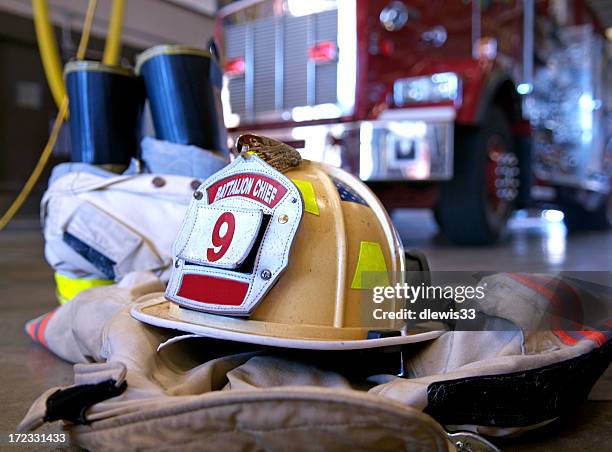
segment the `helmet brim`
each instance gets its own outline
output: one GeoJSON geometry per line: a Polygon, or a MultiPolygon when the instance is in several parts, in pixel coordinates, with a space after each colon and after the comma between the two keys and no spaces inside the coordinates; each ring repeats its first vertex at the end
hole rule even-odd
{"type": "Polygon", "coordinates": [[[229,330],[208,326],[204,323],[198,323],[177,318],[172,315],[170,302],[161,295],[137,304],[130,310],[131,316],[142,322],[153,326],[170,329],[216,339],[247,343],[265,346],[313,350],[351,350],[377,348],[423,342],[435,339],[442,335],[445,331],[427,331],[398,336],[373,339],[347,340],[298,339],[268,336],[259,334],[253,334],[229,330]]]}

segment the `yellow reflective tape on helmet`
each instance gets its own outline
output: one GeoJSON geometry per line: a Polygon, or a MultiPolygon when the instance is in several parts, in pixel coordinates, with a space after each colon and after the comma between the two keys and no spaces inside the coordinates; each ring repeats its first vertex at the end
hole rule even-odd
{"type": "Polygon", "coordinates": [[[297,186],[301,193],[304,201],[304,209],[305,211],[318,216],[320,215],[315,192],[312,183],[304,180],[296,179],[291,179],[293,183],[297,186]]]}
{"type": "Polygon", "coordinates": [[[388,272],[383,253],[380,244],[375,242],[360,241],[360,250],[357,264],[351,285],[351,289],[369,289],[378,286],[389,286],[389,281],[388,272]],[[362,273],[368,273],[365,275],[362,273]]]}
{"type": "Polygon", "coordinates": [[[72,278],[55,272],[56,292],[57,297],[60,304],[64,304],[69,301],[80,292],[91,288],[113,284],[114,280],[102,279],[72,278]]]}

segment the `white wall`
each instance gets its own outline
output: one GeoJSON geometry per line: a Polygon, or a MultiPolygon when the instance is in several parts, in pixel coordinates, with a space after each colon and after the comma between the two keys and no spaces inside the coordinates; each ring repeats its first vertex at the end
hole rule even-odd
{"type": "MultiPolygon", "coordinates": [[[[138,0],[128,0],[124,17],[123,42],[136,47],[148,47],[152,45],[167,43],[188,44],[204,48],[214,31],[214,20],[212,15],[215,7],[216,0],[138,0]]],[[[80,31],[88,2],[87,0],[48,0],[52,21],[57,25],[80,31]]],[[[98,0],[92,34],[101,37],[106,35],[112,0],[98,0]]],[[[1,0],[0,5],[1,10],[27,17],[32,17],[31,0],[1,0]]]]}

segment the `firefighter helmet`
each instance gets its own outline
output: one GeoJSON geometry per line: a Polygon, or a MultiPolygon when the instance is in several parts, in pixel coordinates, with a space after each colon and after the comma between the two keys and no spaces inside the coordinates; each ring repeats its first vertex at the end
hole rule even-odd
{"type": "MultiPolygon", "coordinates": [[[[300,159],[299,153],[288,146],[270,139],[253,135],[243,135],[238,141],[239,156],[229,165],[206,180],[196,191],[173,248],[174,268],[164,297],[152,295],[132,309],[133,316],[146,323],[221,339],[292,348],[325,349],[367,348],[421,341],[436,337],[439,333],[408,334],[397,321],[372,319],[372,293],[366,290],[377,284],[392,285],[402,282],[405,266],[403,249],[390,218],[375,195],[360,181],[343,170],[320,163],[300,159]]],[[[402,300],[390,300],[392,309],[401,308],[402,300]]]]}

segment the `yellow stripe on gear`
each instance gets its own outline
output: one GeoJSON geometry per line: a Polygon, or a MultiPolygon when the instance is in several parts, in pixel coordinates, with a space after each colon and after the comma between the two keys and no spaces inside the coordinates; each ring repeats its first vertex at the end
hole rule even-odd
{"type": "Polygon", "coordinates": [[[293,183],[297,186],[301,193],[304,201],[304,208],[306,212],[319,216],[320,214],[317,202],[316,195],[312,183],[304,180],[295,179],[291,179],[293,183]]]}
{"type": "Polygon", "coordinates": [[[114,280],[100,279],[72,278],[56,272],[55,274],[56,290],[57,297],[60,304],[64,304],[69,301],[82,291],[96,287],[109,285],[114,283],[114,280]]]}
{"type": "Polygon", "coordinates": [[[370,289],[379,286],[389,286],[389,281],[388,271],[380,244],[375,242],[371,242],[361,241],[358,261],[351,285],[351,289],[370,289]]]}

